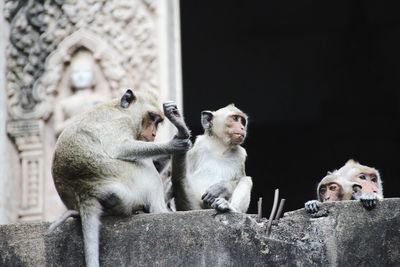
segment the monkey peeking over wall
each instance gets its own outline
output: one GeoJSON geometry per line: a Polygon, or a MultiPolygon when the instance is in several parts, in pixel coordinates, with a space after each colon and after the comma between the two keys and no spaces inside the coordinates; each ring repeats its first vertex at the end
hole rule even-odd
{"type": "Polygon", "coordinates": [[[153,143],[158,125],[163,119],[163,115],[155,98],[148,93],[127,90],[121,98],[97,106],[87,112],[77,116],[64,130],[58,138],[55,149],[52,167],[52,173],[57,191],[68,210],[61,218],[52,224],[51,229],[53,229],[69,216],[80,215],[81,219],[84,245],[86,266],[99,266],[99,241],[100,215],[118,215],[127,216],[138,210],[145,209],[152,213],[168,212],[164,197],[164,188],[160,176],[153,163],[152,157],[186,151],[192,146],[188,136],[184,138],[174,138],[166,143],[153,143]]]}
{"type": "Polygon", "coordinates": [[[328,175],[323,178],[318,185],[317,192],[318,200],[312,200],[305,203],[305,208],[308,212],[313,213],[318,212],[319,208],[321,202],[326,202],[348,200],[360,200],[363,205],[366,209],[374,209],[378,200],[383,198],[383,190],[382,181],[378,170],[358,163],[353,160],[349,160],[343,167],[333,172],[328,172],[328,175]]]}

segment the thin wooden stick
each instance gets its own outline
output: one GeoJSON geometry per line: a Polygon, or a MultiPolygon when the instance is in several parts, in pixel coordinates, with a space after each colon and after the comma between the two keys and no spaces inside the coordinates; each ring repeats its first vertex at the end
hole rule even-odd
{"type": "Polygon", "coordinates": [[[281,216],[286,199],[285,201],[285,199],[281,199],[280,202],[277,214],[276,215],[275,220],[279,220],[281,216]]]}
{"type": "Polygon", "coordinates": [[[267,226],[267,236],[270,236],[272,226],[272,222],[275,215],[278,204],[279,198],[279,189],[276,189],[275,192],[274,198],[273,207],[270,214],[267,226]]]}
{"type": "Polygon", "coordinates": [[[258,201],[258,213],[257,222],[261,222],[262,216],[262,197],[260,197],[258,201]]]}

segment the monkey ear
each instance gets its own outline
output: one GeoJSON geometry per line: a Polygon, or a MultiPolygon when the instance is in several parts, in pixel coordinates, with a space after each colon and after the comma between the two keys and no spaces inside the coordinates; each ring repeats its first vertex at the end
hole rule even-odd
{"type": "Polygon", "coordinates": [[[121,99],[120,105],[124,108],[128,108],[131,103],[136,100],[136,96],[135,95],[132,91],[131,89],[127,89],[127,90],[124,94],[121,99]]]}
{"type": "Polygon", "coordinates": [[[201,114],[201,123],[204,129],[208,129],[212,127],[213,114],[212,112],[207,110],[208,111],[202,111],[201,114]]]}

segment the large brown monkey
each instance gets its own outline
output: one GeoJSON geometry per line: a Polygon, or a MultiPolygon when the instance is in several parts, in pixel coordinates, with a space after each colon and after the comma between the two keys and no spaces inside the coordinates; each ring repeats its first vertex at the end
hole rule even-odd
{"type": "MultiPolygon", "coordinates": [[[[251,177],[245,175],[246,150],[240,146],[244,141],[247,133],[247,115],[232,104],[213,112],[204,110],[201,114],[201,120],[204,131],[203,135],[198,136],[192,149],[186,153],[175,153],[172,157],[172,185],[175,204],[177,210],[186,210],[214,208],[220,211],[231,211],[246,212],[249,206],[252,183],[251,177]]],[[[189,133],[182,118],[173,103],[164,105],[164,111],[169,120],[178,128],[178,138],[187,138],[189,133]]]]}
{"type": "Polygon", "coordinates": [[[375,169],[358,163],[353,160],[349,160],[344,166],[323,178],[319,184],[317,189],[318,201],[316,200],[309,201],[305,203],[305,209],[310,212],[317,212],[319,209],[319,204],[322,202],[348,200],[360,200],[366,209],[373,209],[376,205],[378,199],[383,199],[383,192],[382,181],[379,172],[375,169]]]}
{"type": "Polygon", "coordinates": [[[52,172],[56,188],[63,202],[69,210],[60,221],[78,210],[81,218],[84,243],[86,266],[99,266],[99,228],[101,215],[129,215],[136,211],[145,208],[150,212],[168,212],[164,199],[163,185],[159,175],[152,161],[153,156],[185,151],[189,149],[191,144],[189,139],[175,138],[166,143],[158,144],[149,141],[153,141],[156,133],[157,126],[163,116],[154,97],[143,92],[134,93],[128,89],[120,100],[115,100],[98,106],[88,112],[81,115],[68,125],[61,134],[56,144],[52,168],[52,172]]]}

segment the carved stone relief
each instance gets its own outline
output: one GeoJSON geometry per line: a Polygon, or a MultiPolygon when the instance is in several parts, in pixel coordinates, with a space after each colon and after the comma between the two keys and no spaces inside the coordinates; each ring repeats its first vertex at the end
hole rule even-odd
{"type": "Polygon", "coordinates": [[[23,219],[48,218],[43,210],[43,202],[47,198],[43,194],[44,183],[52,180],[49,171],[51,164],[49,155],[45,155],[54,145],[56,137],[71,117],[83,111],[84,108],[117,96],[128,87],[137,90],[147,90],[159,95],[160,85],[159,43],[160,44],[158,24],[160,20],[159,13],[160,0],[65,0],[27,1],[5,0],[4,15],[10,25],[10,44],[7,48],[7,68],[6,83],[9,118],[7,130],[10,137],[18,149],[19,153],[21,173],[21,191],[19,216],[23,219]]]}

